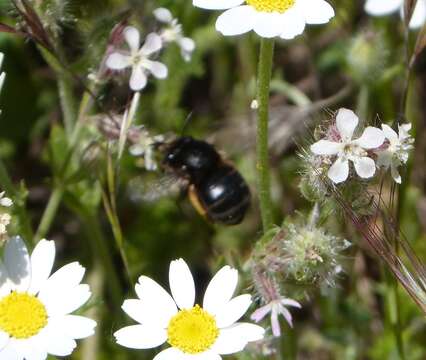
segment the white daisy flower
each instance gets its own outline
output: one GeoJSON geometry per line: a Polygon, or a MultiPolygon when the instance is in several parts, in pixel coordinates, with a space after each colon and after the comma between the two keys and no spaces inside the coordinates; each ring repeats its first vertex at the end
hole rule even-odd
{"type": "Polygon", "coordinates": [[[9,198],[4,196],[5,194],[4,190],[3,192],[0,193],[0,206],[7,207],[9,207],[13,205],[13,201],[9,198]]]}
{"type": "MultiPolygon", "coordinates": [[[[376,16],[383,16],[388,15],[399,10],[402,17],[403,16],[404,6],[404,0],[368,0],[365,4],[365,10],[369,15],[376,16]]],[[[423,26],[426,21],[426,0],[418,0],[411,19],[409,26],[412,29],[417,29],[423,26]]]]}
{"type": "Polygon", "coordinates": [[[180,259],[170,262],[169,280],[172,297],[161,286],[151,279],[145,276],[141,276],[135,288],[139,299],[126,300],[122,306],[123,310],[140,324],[122,328],[114,334],[118,343],[123,346],[136,349],[145,349],[157,347],[166,342],[171,346],[155,356],[154,360],[221,360],[221,355],[232,354],[243,350],[248,343],[262,339],[264,334],[264,328],[250,323],[236,322],[245,314],[251,303],[251,296],[247,294],[232,298],[238,281],[238,271],[228,266],[223,267],[213,278],[208,286],[204,296],[203,307],[195,304],[195,291],[194,280],[188,267],[184,260],[180,259]]]}
{"type": "Polygon", "coordinates": [[[334,10],[329,3],[324,0],[193,0],[193,5],[202,8],[212,10],[227,10],[219,16],[216,22],[216,29],[224,35],[229,36],[242,34],[253,30],[260,36],[266,38],[271,38],[279,36],[284,39],[292,39],[304,31],[306,24],[326,24],[335,14],[334,10]]]}
{"type": "Polygon", "coordinates": [[[377,161],[377,165],[386,169],[391,169],[391,174],[394,181],[400,184],[401,182],[401,177],[398,170],[398,167],[408,162],[409,152],[413,147],[414,140],[409,133],[411,129],[411,124],[398,125],[398,134],[389,126],[385,124],[382,124],[382,129],[388,143],[386,148],[377,152],[378,157],[377,161]]]}
{"type": "Polygon", "coordinates": [[[168,70],[166,66],[160,62],[156,61],[150,60],[150,56],[162,49],[162,41],[160,36],[154,32],[147,35],[144,45],[140,48],[140,33],[135,27],[129,26],[124,29],[124,37],[130,49],[130,52],[114,52],[107,57],[106,64],[107,67],[113,70],[122,70],[131,66],[132,70],[130,81],[130,88],[135,91],[140,91],[147,85],[147,74],[151,73],[157,78],[162,79],[166,78],[168,74],[168,70]]]}
{"type": "Polygon", "coordinates": [[[159,34],[163,42],[167,44],[174,42],[180,47],[182,56],[185,61],[190,61],[192,53],[195,49],[195,42],[191,38],[183,36],[182,27],[178,20],[174,18],[169,10],[165,8],[156,8],[153,13],[157,20],[165,24],[167,26],[159,34]]]}
{"type": "Polygon", "coordinates": [[[13,237],[6,243],[3,263],[0,262],[0,360],[45,360],[49,354],[56,356],[69,356],[77,345],[75,339],[81,339],[93,335],[96,322],[88,318],[70,314],[86,303],[91,294],[88,285],[80,283],[86,270],[76,262],[64,266],[51,275],[55,254],[55,245],[53,241],[41,240],[30,255],[21,237],[13,237]]]}
{"type": "Polygon", "coordinates": [[[337,158],[328,171],[328,176],[335,184],[343,182],[348,178],[349,172],[349,161],[353,162],[357,174],[362,178],[370,178],[374,176],[376,168],[374,160],[368,156],[367,150],[375,149],[382,145],[385,139],[384,133],[380,129],[373,127],[367,127],[364,131],[360,138],[353,140],[353,136],[359,122],[358,118],[353,111],[346,109],[340,109],[337,114],[336,119],[336,137],[335,141],[324,139],[317,142],[311,146],[311,150],[314,154],[324,156],[337,156],[337,158]]]}
{"type": "Polygon", "coordinates": [[[281,331],[278,317],[281,315],[285,318],[290,327],[293,327],[292,316],[290,312],[286,307],[290,306],[291,307],[302,308],[301,304],[296,301],[292,299],[282,297],[277,299],[276,299],[258,309],[251,315],[251,319],[256,322],[260,322],[264,317],[270,313],[271,320],[272,332],[275,337],[279,337],[281,335],[281,331]]]}

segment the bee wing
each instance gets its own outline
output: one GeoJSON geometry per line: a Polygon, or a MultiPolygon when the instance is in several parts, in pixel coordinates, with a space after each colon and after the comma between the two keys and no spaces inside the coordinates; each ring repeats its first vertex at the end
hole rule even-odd
{"type": "Polygon", "coordinates": [[[165,174],[158,178],[158,177],[139,176],[133,179],[129,182],[127,191],[132,202],[154,202],[166,196],[178,196],[188,185],[187,181],[171,174],[165,174]]]}

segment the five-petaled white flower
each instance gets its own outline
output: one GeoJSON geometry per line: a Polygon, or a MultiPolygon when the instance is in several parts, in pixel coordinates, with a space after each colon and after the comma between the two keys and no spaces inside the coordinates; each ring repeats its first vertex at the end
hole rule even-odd
{"type": "Polygon", "coordinates": [[[184,37],[182,31],[182,25],[174,18],[169,10],[165,8],[158,8],[154,10],[154,15],[157,20],[165,24],[167,26],[161,30],[159,34],[163,42],[167,44],[174,42],[180,47],[182,56],[185,61],[190,61],[192,53],[195,48],[195,43],[192,39],[188,37],[184,37]]]}
{"type": "Polygon", "coordinates": [[[323,24],[328,22],[335,14],[334,10],[329,3],[324,0],[193,0],[193,4],[198,7],[211,10],[227,10],[219,16],[216,22],[216,29],[224,35],[229,36],[242,34],[253,30],[260,36],[266,38],[270,38],[279,36],[284,39],[291,39],[299,35],[304,31],[306,24],[323,24]]]}
{"type": "Polygon", "coordinates": [[[408,162],[409,152],[413,147],[414,140],[409,133],[411,129],[411,124],[398,125],[398,134],[389,126],[385,124],[382,124],[382,128],[387,141],[386,147],[377,151],[378,158],[377,161],[377,165],[386,169],[391,169],[391,174],[394,181],[400,184],[401,182],[401,177],[398,170],[398,167],[408,162]]]}
{"type": "Polygon", "coordinates": [[[126,300],[122,307],[125,312],[140,324],[126,327],[116,332],[115,336],[119,344],[130,348],[141,349],[153,348],[168,342],[171,346],[157,355],[153,360],[220,360],[222,355],[235,353],[243,350],[248,343],[262,339],[264,334],[264,328],[250,323],[236,322],[245,314],[251,303],[251,296],[247,294],[232,298],[238,281],[238,271],[227,266],[223,267],[213,278],[208,286],[204,296],[203,307],[195,304],[195,291],[194,280],[188,267],[184,260],[180,259],[171,262],[169,272],[169,283],[173,298],[156,282],[145,276],[141,276],[135,287],[139,299],[126,300]]]}
{"type": "Polygon", "coordinates": [[[166,66],[160,62],[156,61],[150,60],[150,56],[162,49],[162,41],[160,36],[154,32],[147,35],[144,45],[140,48],[140,33],[135,27],[129,26],[123,30],[124,37],[130,49],[130,52],[113,52],[107,57],[106,64],[107,67],[113,70],[122,70],[128,67],[132,67],[132,71],[130,79],[130,88],[135,91],[140,91],[147,85],[147,74],[151,73],[157,78],[162,79],[166,78],[168,74],[168,70],[166,66]]]}
{"type": "Polygon", "coordinates": [[[96,322],[88,318],[70,314],[86,303],[91,294],[88,285],[80,283],[86,270],[76,262],[64,266],[50,276],[55,257],[55,245],[53,241],[41,240],[30,255],[21,237],[13,237],[6,243],[3,263],[0,263],[0,360],[45,360],[49,354],[56,356],[67,356],[71,354],[76,346],[75,340],[87,337],[93,334],[96,322]]]}
{"type": "MultiPolygon", "coordinates": [[[[381,16],[388,15],[399,10],[400,10],[401,16],[403,16],[404,0],[367,0],[365,5],[365,9],[367,13],[373,16],[381,16]]],[[[412,29],[417,29],[421,27],[426,21],[426,0],[417,0],[417,3],[410,21],[409,27],[412,29]]]]}
{"type": "Polygon", "coordinates": [[[375,173],[376,168],[374,160],[368,156],[367,150],[375,149],[379,147],[383,144],[385,137],[381,129],[373,127],[367,127],[364,131],[360,138],[354,140],[352,139],[359,122],[358,118],[351,110],[345,109],[340,109],[337,114],[336,119],[336,139],[323,139],[310,146],[311,150],[314,154],[324,156],[337,156],[336,160],[328,171],[328,176],[335,184],[343,182],[348,178],[349,172],[349,161],[353,162],[357,174],[362,178],[371,178],[375,173]]]}
{"type": "Polygon", "coordinates": [[[272,332],[275,337],[279,337],[281,335],[281,331],[278,317],[281,315],[283,316],[291,328],[293,325],[292,320],[292,316],[286,306],[301,308],[301,304],[296,301],[292,299],[282,297],[274,300],[258,309],[251,315],[251,319],[256,322],[260,322],[266,315],[270,313],[271,319],[272,332]]]}

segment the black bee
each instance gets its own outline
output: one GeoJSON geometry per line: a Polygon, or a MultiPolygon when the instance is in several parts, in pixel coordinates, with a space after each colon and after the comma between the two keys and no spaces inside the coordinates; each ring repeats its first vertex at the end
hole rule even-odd
{"type": "Polygon", "coordinates": [[[165,169],[188,183],[188,193],[190,201],[196,210],[212,222],[228,225],[235,225],[241,223],[250,204],[251,197],[249,187],[239,172],[230,164],[225,162],[213,146],[204,141],[195,139],[191,137],[180,137],[165,146],[165,154],[162,164],[165,169]]]}

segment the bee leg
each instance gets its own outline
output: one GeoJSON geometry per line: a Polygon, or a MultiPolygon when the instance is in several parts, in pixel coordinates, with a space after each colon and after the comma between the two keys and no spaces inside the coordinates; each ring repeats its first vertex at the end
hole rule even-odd
{"type": "Polygon", "coordinates": [[[188,189],[188,196],[191,203],[197,212],[205,218],[209,220],[208,213],[207,215],[207,210],[205,209],[200,201],[195,189],[195,185],[191,184],[188,189]]]}

